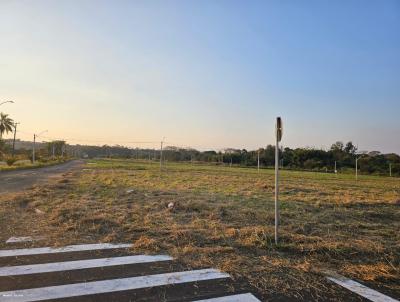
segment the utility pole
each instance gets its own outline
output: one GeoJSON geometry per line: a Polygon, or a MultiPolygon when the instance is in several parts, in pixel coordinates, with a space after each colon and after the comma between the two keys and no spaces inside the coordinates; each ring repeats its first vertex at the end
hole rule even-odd
{"type": "Polygon", "coordinates": [[[335,161],[334,173],[337,174],[337,162],[335,161]]]}
{"type": "Polygon", "coordinates": [[[32,162],[34,165],[35,161],[35,146],[36,138],[36,134],[34,134],[33,146],[32,155],[32,162]]]}
{"type": "Polygon", "coordinates": [[[165,138],[165,136],[161,142],[160,155],[160,172],[162,169],[162,158],[163,146],[163,142],[165,138]]]}
{"type": "Polygon", "coordinates": [[[356,157],[356,168],[355,166],[356,172],[355,170],[356,174],[356,180],[358,180],[358,159],[360,158],[356,157]]]}
{"type": "Polygon", "coordinates": [[[260,167],[260,151],[258,148],[257,155],[257,167],[259,173],[260,167]]]}
{"type": "Polygon", "coordinates": [[[13,142],[12,157],[16,156],[15,155],[15,145],[16,137],[17,125],[20,123],[16,122],[14,124],[14,135],[13,142]]]}
{"type": "Polygon", "coordinates": [[[275,157],[275,244],[278,244],[278,237],[279,217],[279,164],[279,142],[281,141],[283,129],[282,121],[280,117],[277,117],[276,122],[276,136],[275,157]]]}
{"type": "Polygon", "coordinates": [[[38,134],[34,134],[33,146],[32,155],[32,162],[34,165],[35,161],[35,150],[36,138],[38,137],[44,133],[48,131],[49,130],[45,130],[38,134]]]}
{"type": "Polygon", "coordinates": [[[391,163],[389,163],[389,174],[391,178],[392,176],[392,172],[391,163]]]}
{"type": "Polygon", "coordinates": [[[54,161],[55,155],[55,145],[53,140],[52,145],[52,157],[54,161]]]}

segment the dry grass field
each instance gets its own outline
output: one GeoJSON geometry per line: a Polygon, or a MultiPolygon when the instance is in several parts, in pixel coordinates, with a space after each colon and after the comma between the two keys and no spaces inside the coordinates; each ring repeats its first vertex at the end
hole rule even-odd
{"type": "Polygon", "coordinates": [[[338,175],[304,172],[282,171],[281,176],[281,242],[278,247],[273,245],[274,223],[274,176],[272,170],[214,166],[167,163],[164,171],[160,173],[159,164],[126,160],[96,160],[89,162],[83,170],[66,174],[64,178],[19,194],[0,195],[0,210],[1,248],[5,248],[4,240],[11,236],[45,235],[49,244],[65,245],[75,243],[107,241],[114,242],[133,242],[135,251],[151,253],[167,252],[189,267],[216,267],[231,274],[239,280],[245,280],[266,300],[270,297],[292,298],[297,300],[349,300],[348,292],[325,280],[325,272],[335,272],[360,281],[395,298],[400,298],[400,178],[362,176],[356,182],[353,175],[338,175]],[[174,203],[173,209],[167,208],[170,202],[174,203]]]}

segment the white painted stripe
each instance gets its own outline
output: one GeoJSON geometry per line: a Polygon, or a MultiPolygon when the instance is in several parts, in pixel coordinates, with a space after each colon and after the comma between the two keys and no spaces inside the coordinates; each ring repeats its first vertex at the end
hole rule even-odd
{"type": "Polygon", "coordinates": [[[132,255],[134,256],[129,256],[106,258],[83,260],[60,262],[28,265],[4,267],[0,267],[0,276],[12,276],[42,273],[73,270],[92,268],[132,264],[142,263],[146,263],[162,261],[166,261],[173,260],[173,258],[169,256],[165,255],[157,255],[153,256],[149,255],[132,255]]]}
{"type": "Polygon", "coordinates": [[[118,244],[103,243],[99,244],[93,244],[73,245],[67,246],[60,248],[53,248],[49,247],[37,248],[22,249],[4,250],[0,250],[0,257],[14,256],[33,255],[53,253],[71,252],[82,251],[98,250],[109,249],[124,248],[128,248],[132,246],[131,244],[118,244]]]}
{"type": "Polygon", "coordinates": [[[260,300],[258,299],[253,295],[249,293],[245,293],[247,294],[241,294],[233,295],[222,297],[213,298],[201,300],[192,301],[195,302],[260,302],[260,300]]]}
{"type": "Polygon", "coordinates": [[[46,237],[42,236],[34,237],[28,236],[24,236],[22,237],[11,237],[5,242],[8,243],[12,243],[29,242],[42,240],[46,237]]]}
{"type": "Polygon", "coordinates": [[[376,302],[400,302],[386,295],[380,293],[361,284],[357,282],[342,276],[338,275],[336,276],[338,277],[333,277],[331,276],[327,277],[327,279],[365,298],[366,298],[371,301],[376,302]]]}
{"type": "Polygon", "coordinates": [[[9,301],[18,302],[39,301],[51,299],[56,299],[112,292],[160,286],[177,284],[200,281],[225,278],[229,278],[229,275],[214,269],[202,269],[204,270],[187,271],[153,275],[98,281],[81,283],[47,287],[10,291],[0,292],[0,302],[7,302],[9,301]]]}

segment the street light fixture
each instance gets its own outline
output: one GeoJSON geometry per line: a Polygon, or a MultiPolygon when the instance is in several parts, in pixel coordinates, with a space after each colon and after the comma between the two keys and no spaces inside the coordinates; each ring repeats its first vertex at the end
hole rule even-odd
{"type": "Polygon", "coordinates": [[[15,122],[14,125],[14,135],[13,139],[12,154],[13,159],[15,155],[15,143],[16,139],[17,125],[21,123],[18,122],[15,122]]]}
{"type": "Polygon", "coordinates": [[[358,160],[364,155],[368,152],[366,151],[363,151],[359,152],[357,155],[356,153],[355,168],[355,175],[357,181],[358,179],[358,160]]]}
{"type": "Polygon", "coordinates": [[[35,150],[36,138],[45,133],[49,131],[47,130],[46,130],[42,131],[42,132],[38,134],[34,134],[33,146],[32,155],[32,162],[34,165],[35,161],[35,150]]]}
{"type": "Polygon", "coordinates": [[[0,105],[2,105],[6,103],[14,103],[14,101],[3,101],[5,102],[1,102],[0,105]]]}

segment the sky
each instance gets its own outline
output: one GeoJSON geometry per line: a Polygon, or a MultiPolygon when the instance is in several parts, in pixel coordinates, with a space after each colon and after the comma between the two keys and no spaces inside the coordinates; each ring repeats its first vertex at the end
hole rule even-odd
{"type": "Polygon", "coordinates": [[[155,147],[164,137],[168,144],[202,149],[245,148],[250,150],[274,143],[275,118],[281,115],[284,125],[283,146],[327,148],[336,141],[353,141],[360,149],[400,153],[400,2],[396,0],[278,1],[233,0],[175,1],[170,0],[96,1],[80,0],[56,1],[0,0],[0,101],[13,100],[15,104],[2,104],[0,109],[20,123],[17,137],[31,140],[33,134],[48,130],[39,140],[62,138],[70,143],[93,144],[114,144],[155,147]]]}

